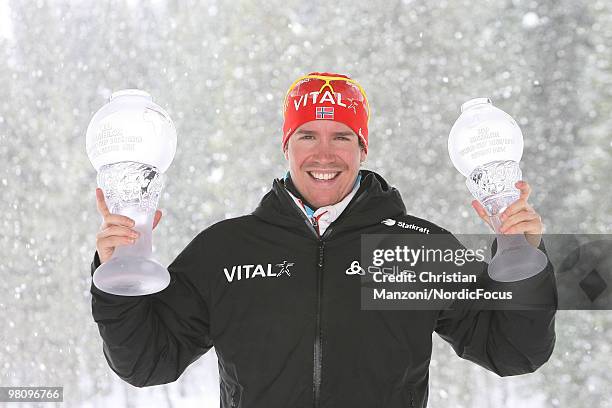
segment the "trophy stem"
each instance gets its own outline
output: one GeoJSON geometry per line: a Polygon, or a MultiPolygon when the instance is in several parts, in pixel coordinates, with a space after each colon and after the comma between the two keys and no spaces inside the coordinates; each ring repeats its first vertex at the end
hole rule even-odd
{"type": "Polygon", "coordinates": [[[140,236],[136,239],[135,244],[118,246],[110,259],[123,256],[138,256],[146,258],[150,258],[152,255],[152,229],[154,214],[154,212],[144,210],[138,206],[134,205],[133,206],[125,207],[120,210],[119,214],[129,217],[135,221],[135,225],[133,229],[139,232],[140,236]]]}
{"type": "Polygon", "coordinates": [[[139,296],[158,292],[167,287],[170,281],[170,276],[166,268],[151,258],[152,254],[152,226],[154,212],[147,212],[137,206],[123,207],[119,213],[135,220],[136,224],[134,228],[141,234],[133,245],[124,245],[116,247],[112,257],[94,272],[93,281],[96,287],[108,293],[124,296],[139,296]]]}
{"type": "Polygon", "coordinates": [[[491,279],[501,282],[513,282],[526,279],[536,275],[544,269],[548,262],[547,256],[541,251],[530,244],[526,239],[524,233],[516,234],[504,234],[499,231],[501,224],[499,213],[490,216],[497,238],[497,250],[488,267],[488,273],[491,279]]]}

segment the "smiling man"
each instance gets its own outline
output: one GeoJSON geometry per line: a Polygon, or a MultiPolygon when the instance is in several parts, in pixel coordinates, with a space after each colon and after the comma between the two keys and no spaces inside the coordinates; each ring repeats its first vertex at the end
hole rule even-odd
{"type": "MultiPolygon", "coordinates": [[[[172,284],[157,294],[134,298],[106,294],[91,286],[93,315],[104,342],[103,352],[112,370],[128,383],[141,387],[174,382],[189,365],[214,346],[219,362],[221,406],[246,408],[337,407],[426,407],[433,331],[450,343],[458,355],[502,376],[531,373],[549,359],[555,342],[554,324],[556,297],[552,266],[523,282],[546,308],[542,310],[484,310],[478,307],[435,310],[361,310],[361,237],[365,234],[441,234],[452,246],[460,245],[450,232],[430,222],[408,214],[400,194],[377,173],[360,168],[367,155],[369,107],[365,92],[354,80],[339,74],[313,73],[300,78],[290,86],[284,104],[284,123],[281,147],[290,169],[284,177],[276,180],[253,214],[218,222],[199,233],[168,267],[172,284]]],[[[111,257],[116,245],[129,245],[132,221],[109,212],[101,192],[97,191],[98,208],[104,220],[97,238],[91,272],[111,257]]],[[[504,231],[526,234],[529,242],[543,250],[541,218],[527,202],[531,188],[522,182],[520,199],[505,211],[504,231]]],[[[480,218],[491,223],[480,205],[472,203],[480,218]]],[[[155,228],[162,214],[158,211],[154,223],[155,228]]]]}

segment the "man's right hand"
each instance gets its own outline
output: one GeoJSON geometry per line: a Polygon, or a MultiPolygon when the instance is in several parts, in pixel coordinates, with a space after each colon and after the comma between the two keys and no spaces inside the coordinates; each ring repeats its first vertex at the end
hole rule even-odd
{"type": "MultiPolygon", "coordinates": [[[[103,221],[96,236],[96,247],[101,264],[110,259],[116,247],[120,245],[129,245],[133,244],[140,234],[134,229],[135,223],[133,219],[122,215],[110,213],[106,204],[103,192],[100,188],[96,188],[97,211],[102,215],[103,221]]],[[[160,210],[156,210],[152,228],[155,229],[161,218],[162,214],[160,210]]]]}

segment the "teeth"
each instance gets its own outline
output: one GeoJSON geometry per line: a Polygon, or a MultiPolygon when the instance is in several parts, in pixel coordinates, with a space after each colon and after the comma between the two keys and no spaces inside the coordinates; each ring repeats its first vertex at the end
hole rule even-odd
{"type": "Polygon", "coordinates": [[[337,172],[333,173],[321,173],[311,172],[310,174],[315,178],[321,180],[329,180],[333,178],[338,174],[337,172]]]}

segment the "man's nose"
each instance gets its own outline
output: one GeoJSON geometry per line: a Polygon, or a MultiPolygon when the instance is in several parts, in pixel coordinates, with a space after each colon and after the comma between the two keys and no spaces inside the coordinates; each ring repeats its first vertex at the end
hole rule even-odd
{"type": "Polygon", "coordinates": [[[335,155],[333,151],[333,147],[329,140],[326,140],[326,138],[321,138],[317,143],[315,147],[315,156],[319,161],[326,162],[330,162],[334,161],[335,155]]]}

